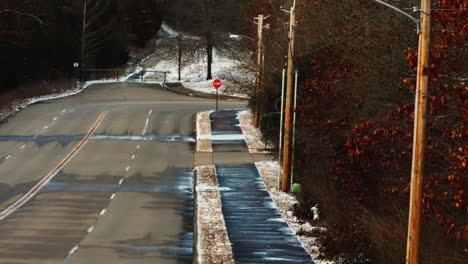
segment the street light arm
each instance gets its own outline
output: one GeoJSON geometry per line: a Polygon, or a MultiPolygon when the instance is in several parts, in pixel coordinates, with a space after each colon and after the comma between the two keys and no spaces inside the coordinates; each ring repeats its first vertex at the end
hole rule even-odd
{"type": "Polygon", "coordinates": [[[390,8],[403,15],[410,19],[417,24],[418,35],[420,32],[421,22],[420,20],[415,18],[409,14],[402,10],[398,8],[383,1],[379,0],[371,0],[373,1],[383,5],[390,8]]]}

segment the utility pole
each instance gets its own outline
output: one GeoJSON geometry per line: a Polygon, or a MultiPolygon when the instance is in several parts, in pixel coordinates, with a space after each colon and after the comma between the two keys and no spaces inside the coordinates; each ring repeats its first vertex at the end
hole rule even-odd
{"type": "Polygon", "coordinates": [[[264,16],[261,14],[254,18],[257,20],[258,30],[257,56],[257,64],[256,85],[255,102],[255,106],[254,123],[255,127],[258,127],[259,125],[260,120],[258,106],[259,102],[259,94],[261,87],[262,72],[263,46],[263,28],[264,16]]]}
{"type": "Polygon", "coordinates": [[[420,241],[420,230],[423,184],[424,155],[426,131],[426,118],[427,108],[428,86],[429,75],[428,71],[429,67],[431,19],[431,0],[422,0],[421,9],[421,33],[419,37],[419,41],[418,64],[415,103],[414,126],[413,145],[410,202],[407,243],[406,264],[418,264],[420,241]]]}
{"type": "Polygon", "coordinates": [[[287,78],[286,100],[285,113],[285,128],[283,154],[283,167],[282,190],[283,192],[287,192],[289,187],[288,183],[290,171],[290,147],[291,113],[292,95],[294,75],[294,60],[293,62],[294,50],[295,27],[296,23],[295,18],[296,1],[294,0],[293,6],[292,6],[290,11],[289,36],[288,59],[287,78]]]}
{"type": "Polygon", "coordinates": [[[278,192],[281,188],[280,186],[281,180],[281,170],[280,170],[282,162],[282,156],[281,158],[282,152],[282,146],[283,128],[284,108],[284,96],[286,71],[284,68],[282,71],[282,76],[281,95],[281,99],[280,120],[280,124],[279,143],[278,160],[280,167],[278,168],[277,183],[277,188],[278,192]]]}
{"type": "Polygon", "coordinates": [[[294,183],[294,171],[295,151],[295,137],[296,127],[297,107],[297,98],[298,94],[297,90],[298,86],[298,72],[296,69],[295,74],[295,79],[294,86],[295,84],[294,92],[294,96],[293,113],[292,134],[292,143],[291,150],[292,148],[291,159],[291,170],[290,175],[291,173],[290,182],[290,187],[291,189],[294,183]]]}

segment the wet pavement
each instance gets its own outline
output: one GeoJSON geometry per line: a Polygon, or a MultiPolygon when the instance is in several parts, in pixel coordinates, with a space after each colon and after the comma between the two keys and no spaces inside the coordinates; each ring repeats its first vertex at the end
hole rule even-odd
{"type": "Polygon", "coordinates": [[[229,109],[225,110],[215,111],[210,114],[211,126],[211,136],[213,148],[213,152],[243,152],[247,151],[246,145],[240,125],[240,123],[237,117],[239,113],[246,109],[229,109]]]}
{"type": "MultiPolygon", "coordinates": [[[[104,246],[108,250],[113,250],[119,255],[121,260],[129,260],[133,259],[146,260],[152,260],[163,259],[170,260],[175,263],[192,263],[193,255],[193,181],[193,171],[190,169],[168,169],[161,174],[161,178],[156,180],[151,177],[139,175],[129,177],[120,187],[116,184],[108,185],[106,189],[103,184],[83,184],[80,191],[92,193],[97,192],[103,192],[116,193],[117,195],[137,193],[144,196],[145,202],[140,206],[141,210],[150,210],[161,219],[165,211],[170,210],[175,211],[181,219],[182,223],[182,229],[177,232],[150,232],[140,238],[113,241],[111,244],[104,246]]],[[[85,240],[81,243],[81,247],[84,252],[96,246],[93,237],[85,240]]],[[[63,189],[60,191],[75,192],[79,190],[72,186],[80,185],[75,183],[68,189],[63,189]]],[[[52,192],[59,191],[56,184],[54,184],[46,190],[52,192]]],[[[70,258],[72,264],[77,260],[70,258]]],[[[96,228],[101,224],[99,219],[96,228]]],[[[110,206],[109,210],[113,210],[110,206]]],[[[79,253],[77,257],[79,260],[79,253]]]]}
{"type": "MultiPolygon", "coordinates": [[[[24,136],[7,135],[3,136],[0,136],[0,142],[32,142],[36,143],[39,148],[50,143],[57,142],[63,146],[67,146],[71,143],[77,142],[83,139],[85,135],[52,135],[44,136],[40,135],[28,136],[24,136]]],[[[153,134],[137,135],[117,135],[95,134],[90,137],[90,140],[114,140],[147,141],[174,142],[195,143],[195,139],[190,136],[183,136],[179,134],[175,134],[167,136],[161,136],[153,134]]],[[[0,163],[3,162],[2,157],[0,157],[0,163]]]]}
{"type": "Polygon", "coordinates": [[[221,192],[223,211],[224,216],[230,240],[232,244],[235,262],[244,264],[251,263],[280,263],[284,264],[289,263],[314,263],[301,245],[288,225],[282,218],[280,213],[274,204],[267,191],[254,165],[247,165],[243,166],[216,166],[216,170],[220,186],[230,190],[221,192]]]}
{"type": "Polygon", "coordinates": [[[232,164],[237,160],[237,165],[216,165],[216,171],[221,191],[222,208],[227,229],[233,252],[235,263],[243,264],[258,263],[278,264],[297,263],[314,263],[311,258],[302,246],[291,229],[281,216],[279,211],[272,200],[254,164],[241,164],[239,155],[250,156],[245,141],[237,138],[242,132],[237,116],[241,110],[234,109],[215,112],[210,115],[211,120],[212,134],[215,137],[221,134],[222,140],[213,140],[213,156],[221,156],[232,159],[232,164]],[[234,155],[227,153],[234,151],[241,152],[234,155]]]}
{"type": "MultiPolygon", "coordinates": [[[[63,167],[37,194],[0,222],[0,263],[29,263],[33,264],[52,263],[149,263],[168,264],[193,263],[193,216],[192,169],[194,165],[194,152],[193,125],[195,113],[212,109],[213,101],[173,93],[135,82],[127,83],[112,83],[92,86],[78,95],[31,106],[21,111],[0,126],[0,208],[5,209],[42,181],[48,175],[70,154],[96,120],[97,116],[105,111],[109,113],[88,142],[63,167]]],[[[244,106],[244,102],[223,102],[223,106],[235,108],[244,106]]]]}

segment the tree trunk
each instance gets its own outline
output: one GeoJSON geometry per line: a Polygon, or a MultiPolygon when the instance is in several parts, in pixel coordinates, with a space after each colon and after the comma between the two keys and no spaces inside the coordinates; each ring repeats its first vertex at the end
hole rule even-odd
{"type": "Polygon", "coordinates": [[[212,70],[213,52],[213,45],[211,33],[208,33],[207,36],[207,58],[207,80],[211,80],[212,78],[212,70]]]}
{"type": "Polygon", "coordinates": [[[178,38],[178,80],[181,81],[181,75],[182,59],[182,36],[179,35],[178,38]]]}
{"type": "Polygon", "coordinates": [[[79,65],[80,73],[80,82],[83,82],[83,76],[84,72],[83,70],[85,67],[85,53],[86,49],[85,45],[86,45],[85,41],[86,31],[86,27],[87,19],[86,21],[87,9],[87,0],[85,0],[83,3],[82,23],[81,41],[81,45],[80,64],[82,65],[79,65]]]}

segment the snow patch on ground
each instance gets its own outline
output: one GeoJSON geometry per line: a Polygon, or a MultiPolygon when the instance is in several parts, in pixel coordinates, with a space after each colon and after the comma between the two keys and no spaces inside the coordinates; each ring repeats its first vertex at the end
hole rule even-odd
{"type": "Polygon", "coordinates": [[[315,238],[310,236],[298,235],[299,232],[311,232],[315,230],[320,230],[323,228],[312,226],[309,222],[303,223],[293,215],[293,205],[297,203],[296,199],[293,195],[286,193],[277,190],[278,182],[278,172],[280,168],[278,161],[261,161],[255,163],[260,175],[264,182],[270,195],[280,212],[283,219],[271,219],[268,221],[286,221],[295,234],[302,245],[312,258],[316,264],[335,264],[334,261],[317,260],[320,252],[319,246],[315,238]]]}
{"type": "Polygon", "coordinates": [[[207,111],[203,112],[199,112],[197,115],[196,120],[196,126],[197,140],[196,145],[197,151],[204,152],[213,152],[211,136],[211,129],[210,114],[214,111],[207,111]]]}
{"type": "MultiPolygon", "coordinates": [[[[222,86],[218,91],[220,95],[226,95],[244,98],[249,98],[248,94],[239,87],[239,83],[243,83],[247,84],[252,83],[255,77],[255,73],[245,69],[242,64],[242,60],[238,57],[232,57],[221,53],[215,48],[213,52],[212,75],[213,79],[218,79],[222,80],[222,86]]],[[[166,77],[166,82],[179,82],[178,77],[178,66],[176,44],[175,38],[180,34],[167,25],[164,22],[158,33],[161,42],[169,42],[175,48],[167,50],[165,55],[161,57],[157,63],[148,69],[149,71],[144,76],[145,80],[150,80],[162,82],[162,74],[151,72],[152,71],[162,72],[169,71],[166,77]]],[[[187,61],[181,70],[181,82],[184,87],[192,90],[210,94],[216,94],[216,90],[212,84],[213,80],[206,80],[207,68],[206,56],[194,56],[187,61]]],[[[189,36],[184,36],[185,38],[195,40],[198,38],[189,36]]],[[[246,60],[248,55],[244,55],[246,60]]]]}
{"type": "Polygon", "coordinates": [[[174,38],[178,36],[179,34],[179,33],[175,31],[169,26],[164,22],[163,22],[159,31],[158,32],[158,36],[161,38],[174,38]]]}
{"type": "Polygon", "coordinates": [[[211,140],[227,141],[236,140],[244,140],[244,135],[240,134],[221,134],[217,135],[211,135],[211,140]]]}
{"type": "Polygon", "coordinates": [[[202,166],[194,168],[197,174],[196,212],[197,224],[197,247],[198,263],[203,264],[212,264],[216,263],[225,264],[229,264],[234,263],[232,248],[228,235],[222,210],[221,195],[219,191],[219,184],[217,179],[215,166],[202,166]]]}
{"type": "Polygon", "coordinates": [[[270,144],[266,144],[263,140],[261,131],[255,127],[252,121],[253,119],[253,113],[250,111],[240,111],[237,117],[238,121],[239,119],[240,125],[242,130],[250,153],[266,153],[265,149],[272,148],[274,147],[270,144]]]}

